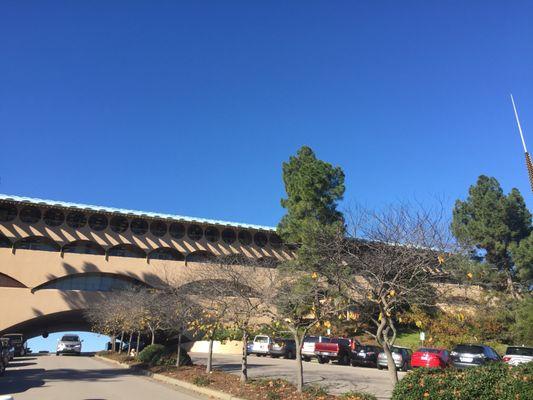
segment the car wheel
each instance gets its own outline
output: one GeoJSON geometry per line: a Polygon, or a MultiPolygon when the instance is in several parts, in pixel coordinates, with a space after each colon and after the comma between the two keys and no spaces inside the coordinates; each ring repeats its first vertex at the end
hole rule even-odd
{"type": "Polygon", "coordinates": [[[320,364],[324,364],[329,362],[329,359],[322,357],[318,357],[318,361],[320,364]]]}
{"type": "Polygon", "coordinates": [[[309,362],[310,360],[310,358],[308,357],[302,357],[302,360],[306,362],[309,362]]]}
{"type": "Polygon", "coordinates": [[[349,359],[348,355],[344,355],[339,361],[339,364],[344,365],[349,365],[350,363],[350,357],[349,359]]]}
{"type": "Polygon", "coordinates": [[[377,365],[377,369],[379,370],[383,370],[384,367],[378,364],[377,365]]]}
{"type": "Polygon", "coordinates": [[[293,353],[291,352],[293,351],[288,351],[286,355],[286,358],[289,359],[293,359],[294,357],[293,353]]]}
{"type": "Polygon", "coordinates": [[[3,375],[5,371],[5,366],[2,362],[0,365],[0,375],[3,375]]]}
{"type": "Polygon", "coordinates": [[[409,368],[408,363],[406,362],[402,365],[401,369],[402,371],[407,372],[409,368]]]}

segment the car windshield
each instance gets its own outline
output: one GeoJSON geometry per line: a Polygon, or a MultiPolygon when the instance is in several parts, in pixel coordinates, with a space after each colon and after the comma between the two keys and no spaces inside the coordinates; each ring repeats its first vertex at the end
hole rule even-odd
{"type": "Polygon", "coordinates": [[[396,348],[394,347],[390,350],[394,353],[400,354],[401,353],[403,349],[401,348],[396,348]]]}
{"type": "Polygon", "coordinates": [[[22,342],[22,335],[15,334],[9,335],[10,334],[3,336],[10,339],[14,343],[18,343],[22,342]]]}
{"type": "Polygon", "coordinates": [[[70,335],[66,335],[62,337],[61,341],[75,342],[79,341],[79,337],[78,336],[70,335]]]}
{"type": "Polygon", "coordinates": [[[506,355],[515,355],[528,356],[533,357],[533,348],[523,347],[508,347],[506,353],[506,355]]]}
{"type": "Polygon", "coordinates": [[[314,343],[318,342],[318,337],[314,336],[312,336],[304,338],[304,343],[314,343]]]}
{"type": "Polygon", "coordinates": [[[359,351],[370,352],[375,351],[374,347],[373,346],[363,345],[359,347],[359,351]]]}
{"type": "Polygon", "coordinates": [[[255,340],[254,341],[258,343],[268,343],[269,341],[269,337],[267,336],[256,336],[255,340]]]}
{"type": "Polygon", "coordinates": [[[455,347],[453,351],[459,353],[478,354],[482,354],[483,352],[483,348],[482,346],[470,345],[459,345],[455,347]]]}
{"type": "Polygon", "coordinates": [[[439,349],[427,348],[422,348],[418,349],[418,352],[429,353],[437,354],[441,351],[439,349]]]}

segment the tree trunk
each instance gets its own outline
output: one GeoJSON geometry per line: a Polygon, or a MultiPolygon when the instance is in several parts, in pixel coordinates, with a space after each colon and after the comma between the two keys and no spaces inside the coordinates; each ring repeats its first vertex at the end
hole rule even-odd
{"type": "Polygon", "coordinates": [[[206,373],[210,373],[212,372],[212,368],[213,350],[213,345],[214,341],[213,337],[210,337],[209,342],[208,356],[206,369],[206,373]]]}
{"type": "Polygon", "coordinates": [[[124,335],[124,331],[122,331],[121,334],[120,338],[119,349],[118,353],[121,354],[122,352],[122,347],[124,335]]]}
{"type": "Polygon", "coordinates": [[[155,344],[155,330],[151,329],[150,328],[151,334],[151,343],[152,345],[155,344]]]}
{"type": "Polygon", "coordinates": [[[295,341],[296,351],[296,369],[297,373],[296,375],[297,391],[302,394],[303,388],[303,363],[301,355],[301,341],[299,337],[298,333],[294,333],[293,336],[295,341]]]}
{"type": "Polygon", "coordinates": [[[387,364],[390,377],[395,386],[398,382],[398,376],[396,366],[388,343],[386,339],[384,339],[383,342],[383,350],[385,354],[387,357],[387,364]]]}
{"type": "Polygon", "coordinates": [[[127,349],[127,353],[129,357],[131,350],[131,344],[133,337],[133,332],[130,332],[130,333],[127,349]]]}
{"type": "Polygon", "coordinates": [[[248,378],[247,369],[247,346],[248,336],[246,331],[244,331],[242,338],[242,350],[241,371],[241,375],[240,379],[242,383],[246,382],[248,378]]]}
{"type": "Polygon", "coordinates": [[[111,346],[110,350],[113,350],[111,351],[116,352],[116,335],[113,334],[110,339],[111,339],[111,346]]]}
{"type": "Polygon", "coordinates": [[[180,366],[181,350],[182,334],[181,331],[178,335],[177,353],[176,367],[177,366],[178,367],[180,366]]]}
{"type": "Polygon", "coordinates": [[[136,356],[137,355],[139,354],[140,342],[140,331],[138,331],[137,334],[136,352],[136,356]]]}
{"type": "Polygon", "coordinates": [[[518,297],[515,289],[511,274],[508,270],[506,273],[507,277],[506,279],[507,287],[508,292],[510,293],[512,297],[516,299],[518,297]]]}

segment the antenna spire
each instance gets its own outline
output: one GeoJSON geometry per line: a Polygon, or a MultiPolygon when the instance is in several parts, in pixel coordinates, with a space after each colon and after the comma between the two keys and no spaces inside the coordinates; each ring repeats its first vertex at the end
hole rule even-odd
{"type": "Polygon", "coordinates": [[[514,99],[512,94],[510,94],[511,99],[514,112],[517,124],[521,139],[525,155],[526,162],[526,166],[528,171],[530,182],[531,188],[533,192],[533,163],[527,149],[525,142],[521,125],[519,119],[517,109],[515,104],[514,99]]]}

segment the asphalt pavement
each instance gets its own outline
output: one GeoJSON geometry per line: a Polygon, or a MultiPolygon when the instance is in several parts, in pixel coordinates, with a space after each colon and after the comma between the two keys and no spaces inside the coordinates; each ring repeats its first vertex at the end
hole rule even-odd
{"type": "Polygon", "coordinates": [[[13,395],[14,400],[140,400],[148,399],[156,400],[205,400],[205,397],[170,386],[140,375],[135,375],[134,371],[115,367],[109,364],[89,356],[76,356],[32,355],[27,357],[17,358],[11,363],[4,375],[0,377],[0,395],[13,395]]]}
{"type": "MultiPolygon", "coordinates": [[[[304,384],[319,384],[334,394],[341,394],[353,390],[358,390],[374,394],[379,399],[390,399],[392,394],[393,386],[390,380],[388,371],[375,368],[345,366],[334,364],[320,364],[316,360],[309,362],[304,362],[304,384]]],[[[279,359],[249,355],[248,360],[248,367],[249,377],[265,377],[282,378],[294,382],[296,364],[296,360],[279,359]]],[[[240,373],[241,355],[214,355],[214,367],[236,374],[240,373]]],[[[194,363],[205,364],[207,353],[189,353],[194,363]]],[[[399,378],[405,376],[406,372],[399,372],[399,378]]]]}

